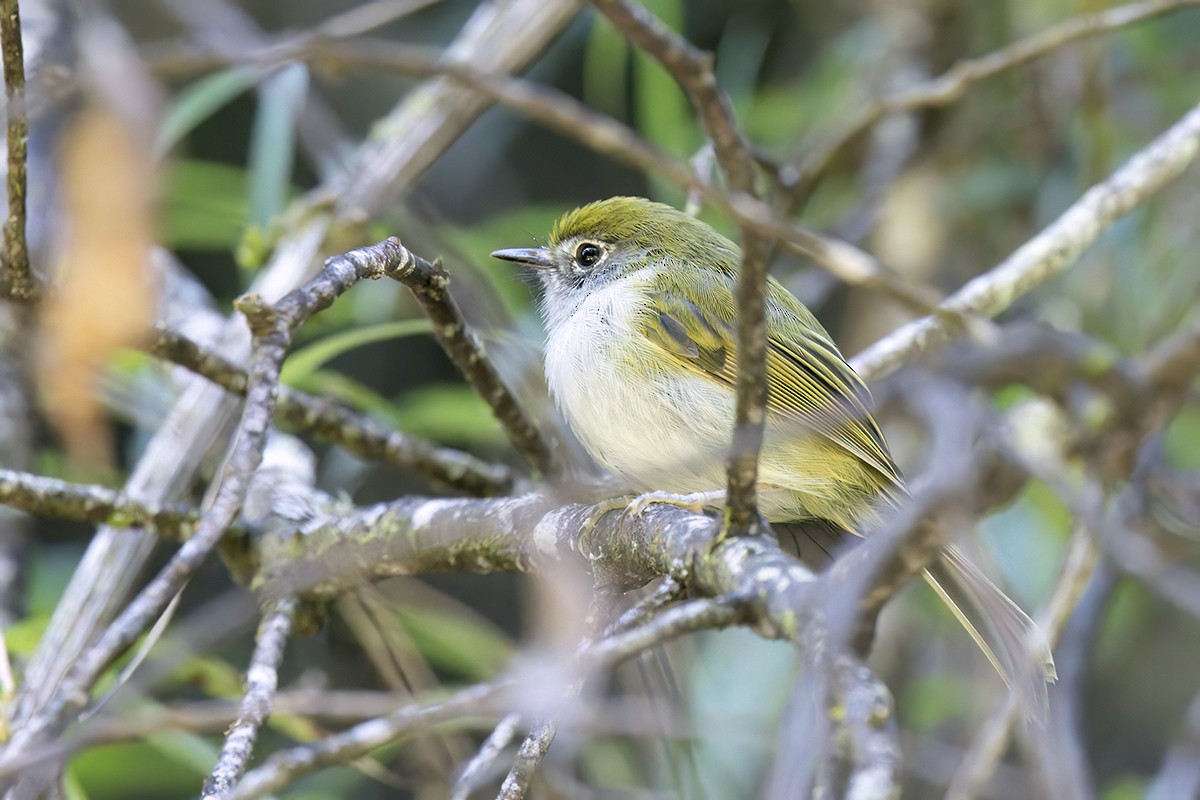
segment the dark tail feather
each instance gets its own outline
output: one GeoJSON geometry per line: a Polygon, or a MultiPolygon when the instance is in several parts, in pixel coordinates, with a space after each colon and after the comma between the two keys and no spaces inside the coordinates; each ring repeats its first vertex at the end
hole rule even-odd
{"type": "Polygon", "coordinates": [[[1033,620],[983,573],[954,545],[943,548],[941,557],[925,571],[924,576],[970,635],[1010,688],[1018,693],[1030,718],[1044,720],[1048,712],[1047,683],[1056,680],[1056,672],[1048,641],[1033,620]]]}

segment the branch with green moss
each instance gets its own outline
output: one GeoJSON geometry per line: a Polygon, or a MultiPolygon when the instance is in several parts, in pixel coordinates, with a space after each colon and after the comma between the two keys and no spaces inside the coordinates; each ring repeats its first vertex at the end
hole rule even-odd
{"type": "Polygon", "coordinates": [[[183,540],[190,536],[199,517],[197,510],[182,506],[158,507],[141,503],[121,492],[90,484],[78,484],[38,475],[0,469],[0,504],[42,517],[110,525],[116,527],[147,527],[170,539],[183,540]]]}

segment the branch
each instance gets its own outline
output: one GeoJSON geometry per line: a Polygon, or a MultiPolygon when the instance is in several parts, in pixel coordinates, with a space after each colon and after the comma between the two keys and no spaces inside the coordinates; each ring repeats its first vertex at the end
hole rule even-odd
{"type": "Polygon", "coordinates": [[[184,540],[192,534],[199,515],[195,510],[184,507],[161,507],[140,503],[124,493],[93,485],[75,484],[38,475],[0,469],[0,504],[39,516],[123,527],[144,526],[172,539],[184,540]]]}
{"type": "Polygon", "coordinates": [[[3,0],[0,4],[0,35],[6,94],[7,138],[7,190],[8,212],[3,229],[4,251],[3,263],[0,267],[0,293],[13,300],[26,301],[36,299],[40,291],[39,283],[31,271],[26,240],[26,153],[28,142],[28,132],[26,115],[24,53],[18,0],[3,0]]]}
{"type": "MultiPolygon", "coordinates": [[[[400,738],[439,722],[470,714],[476,715],[497,708],[514,683],[506,680],[472,686],[438,702],[405,707],[385,716],[363,723],[314,743],[277,752],[245,776],[231,796],[231,800],[248,800],[280,789],[304,775],[325,767],[348,763],[400,738]]],[[[586,649],[581,656],[581,670],[592,671],[609,669],[651,647],[696,631],[737,624],[748,620],[746,604],[728,600],[701,600],[689,602],[669,610],[647,625],[605,639],[586,649]]]]}
{"type": "Polygon", "coordinates": [[[1200,149],[1200,105],[1195,106],[1176,123],[1130,159],[1105,180],[1092,187],[1052,223],[990,271],[973,279],[940,305],[938,313],[904,325],[851,360],[851,366],[866,380],[880,379],[935,344],[946,341],[960,329],[958,319],[972,315],[996,316],[1010,307],[1016,300],[1065,270],[1076,258],[1119,218],[1149,198],[1184,171],[1200,149]]]}
{"type": "Polygon", "coordinates": [[[397,240],[391,240],[329,259],[318,277],[286,295],[275,306],[267,306],[257,294],[244,297],[237,302],[251,328],[253,339],[246,404],[230,454],[221,471],[212,503],[197,522],[194,535],[184,543],[158,575],[127,606],[96,643],[75,662],[50,700],[22,725],[0,757],[0,771],[27,750],[51,737],[86,703],[92,687],[103,671],[147,629],[190,578],[235,520],[245,498],[250,479],[261,460],[273,411],[281,364],[297,327],[363,278],[380,278],[388,262],[401,258],[405,252],[397,240]]]}
{"type": "MultiPolygon", "coordinates": [[[[737,288],[737,377],[733,444],[727,470],[726,525],[729,532],[739,534],[758,532],[757,491],[758,459],[763,441],[768,387],[765,364],[767,344],[764,295],[772,240],[759,236],[753,226],[741,225],[742,253],[737,288]]],[[[595,6],[632,42],[658,60],[678,82],[696,110],[731,189],[748,197],[756,197],[754,161],[748,144],[738,128],[728,99],[715,81],[712,55],[702,52],[667,27],[643,7],[627,0],[593,0],[595,6]]]]}
{"type": "MultiPolygon", "coordinates": [[[[563,92],[440,58],[426,49],[377,40],[363,40],[354,42],[313,42],[308,47],[245,53],[236,63],[272,63],[281,59],[306,59],[318,66],[326,62],[340,71],[351,68],[372,71],[387,71],[417,77],[444,76],[554,132],[571,139],[612,160],[651,175],[658,176],[687,192],[696,194],[760,236],[772,238],[847,283],[873,289],[926,314],[940,299],[928,290],[913,285],[885,269],[874,257],[850,244],[818,234],[781,219],[769,205],[750,196],[722,191],[695,174],[689,165],[643,140],[628,126],[597,112],[563,92]]],[[[183,45],[172,45],[165,61],[174,68],[168,73],[230,63],[229,57],[183,45]]]]}
{"type": "Polygon", "coordinates": [[[233,726],[229,729],[219,758],[204,786],[201,800],[218,800],[227,798],[245,770],[261,727],[270,713],[278,683],[278,670],[292,625],[296,604],[294,599],[288,598],[276,603],[274,608],[264,616],[258,632],[256,646],[247,670],[247,687],[242,699],[240,712],[233,726]]]}
{"type": "Polygon", "coordinates": [[[389,265],[386,275],[410,288],[432,323],[435,337],[451,360],[479,395],[485,400],[505,429],[514,445],[536,471],[545,476],[554,476],[556,469],[551,451],[538,429],[512,394],[488,357],[482,342],[465,320],[449,289],[450,278],[439,262],[431,263],[403,249],[402,260],[389,265]]]}
{"type": "Polygon", "coordinates": [[[889,115],[947,106],[962,98],[974,84],[1007,70],[1026,64],[1082,39],[1114,31],[1177,10],[1199,4],[1200,0],[1147,0],[1069,19],[1046,28],[984,56],[959,61],[945,73],[920,85],[886,96],[868,107],[834,136],[805,155],[798,166],[783,167],[779,179],[795,196],[805,197],[851,142],[889,115]]]}
{"type": "Polygon", "coordinates": [[[529,732],[519,747],[512,767],[502,784],[497,800],[524,800],[533,776],[544,759],[557,733],[557,725],[552,719],[537,723],[529,732]]]}
{"type": "Polygon", "coordinates": [[[482,781],[487,773],[491,770],[500,756],[516,736],[520,719],[519,715],[511,712],[499,722],[464,768],[455,782],[451,795],[451,800],[466,800],[482,781]]]}
{"type": "MultiPolygon", "coordinates": [[[[514,477],[506,466],[484,462],[465,452],[439,446],[390,427],[365,414],[358,413],[327,399],[280,385],[275,415],[294,428],[311,434],[320,440],[336,444],[365,459],[381,460],[404,469],[413,469],[439,482],[474,496],[496,495],[512,490],[514,477]]],[[[245,396],[247,380],[244,370],[175,331],[159,328],[155,339],[149,346],[150,352],[196,373],[237,395],[245,396]]]]}

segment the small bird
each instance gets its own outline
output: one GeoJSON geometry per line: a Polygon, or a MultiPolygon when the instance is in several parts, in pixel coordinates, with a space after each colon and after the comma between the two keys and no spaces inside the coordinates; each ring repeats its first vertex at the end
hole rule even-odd
{"type": "MultiPolygon", "coordinates": [[[[669,495],[695,497],[702,505],[721,495],[732,434],[737,366],[735,289],[741,256],[738,246],[707,224],[666,205],[635,197],[615,197],[574,209],[557,220],[544,247],[494,251],[492,256],[532,267],[544,290],[540,305],[547,333],[545,372],[551,394],[574,433],[598,463],[651,499],[669,495]]],[[[870,408],[870,394],[813,314],[777,281],[768,277],[766,292],[768,411],[758,474],[760,510],[771,523],[823,522],[855,534],[867,528],[885,506],[900,504],[908,493],[870,408]]],[[[1053,675],[1053,661],[1034,622],[954,546],[948,546],[924,575],[1008,683],[1037,705],[1053,675]]]]}

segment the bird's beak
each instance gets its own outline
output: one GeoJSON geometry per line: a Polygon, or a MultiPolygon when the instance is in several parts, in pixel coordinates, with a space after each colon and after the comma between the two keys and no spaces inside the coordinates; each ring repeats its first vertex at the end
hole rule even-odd
{"type": "Polygon", "coordinates": [[[549,250],[545,248],[529,248],[527,249],[510,249],[493,251],[490,256],[503,260],[519,263],[539,269],[550,269],[554,267],[554,263],[551,258],[549,250]]]}

